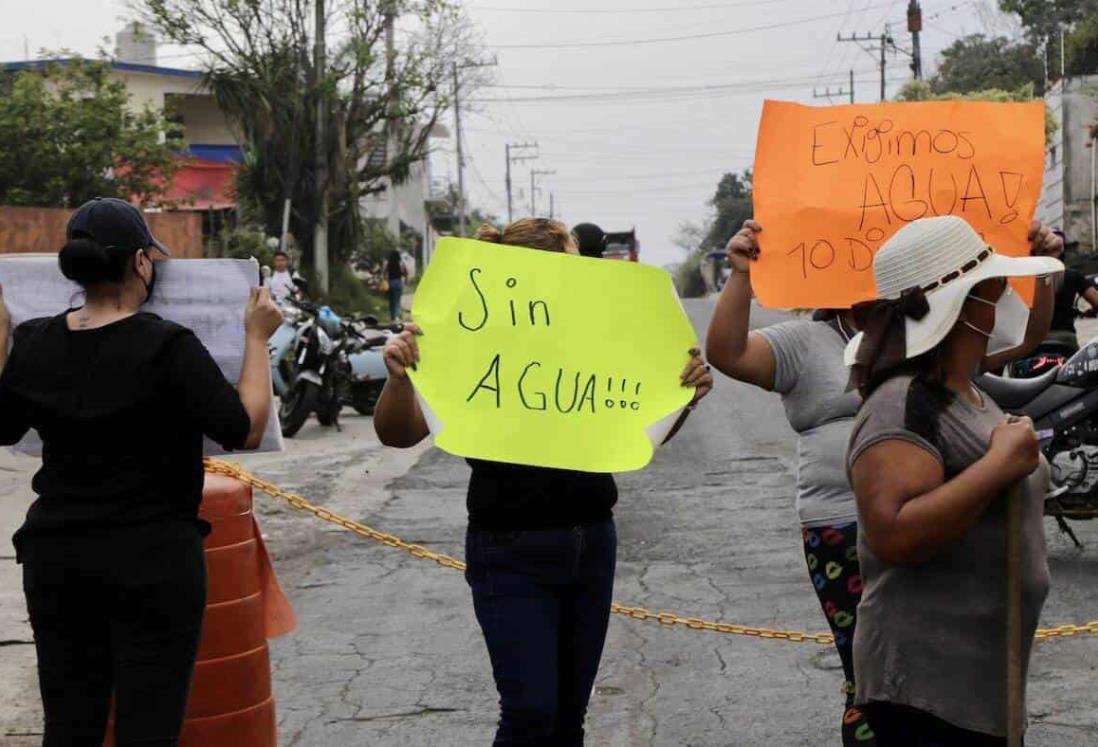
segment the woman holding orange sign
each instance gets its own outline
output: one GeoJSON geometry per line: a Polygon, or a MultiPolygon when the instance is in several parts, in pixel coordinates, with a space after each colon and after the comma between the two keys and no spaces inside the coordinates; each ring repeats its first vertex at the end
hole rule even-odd
{"type": "MultiPolygon", "coordinates": [[[[855,688],[853,643],[862,591],[862,578],[857,549],[858,515],[845,467],[845,454],[852,425],[862,401],[857,392],[848,391],[849,372],[843,360],[844,348],[860,330],[851,310],[818,310],[811,319],[799,319],[751,332],[751,266],[760,254],[758,235],[764,228],[750,219],[726,247],[732,271],[719,298],[707,336],[707,357],[716,368],[731,377],[781,395],[789,423],[798,434],[798,456],[796,505],[810,578],[833,633],[845,676],[846,707],[842,720],[843,747],[872,745],[873,733],[863,712],[853,704],[855,688]]],[[[997,370],[1012,360],[1027,355],[1046,335],[1052,310],[1052,286],[1041,284],[1022,346],[984,359],[984,370],[997,370]]],[[[1035,223],[1030,234],[1033,255],[1054,253],[1061,243],[1048,227],[1035,223]]]]}

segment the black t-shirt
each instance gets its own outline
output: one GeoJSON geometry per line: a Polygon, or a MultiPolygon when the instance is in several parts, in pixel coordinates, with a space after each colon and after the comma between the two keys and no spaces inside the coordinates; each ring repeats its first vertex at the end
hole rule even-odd
{"type": "Polygon", "coordinates": [[[610,519],[618,494],[613,475],[535,467],[469,459],[473,471],[468,490],[467,503],[471,528],[495,531],[517,531],[580,526],[610,519]]]}
{"type": "Polygon", "coordinates": [[[1083,294],[1090,284],[1086,277],[1081,272],[1069,269],[1064,272],[1063,283],[1055,297],[1053,313],[1050,330],[1075,332],[1075,312],[1078,297],[1083,294]]]}
{"type": "Polygon", "coordinates": [[[203,434],[230,450],[243,446],[251,421],[236,392],[197,337],[185,328],[151,314],[140,313],[95,330],[69,331],[65,316],[29,321],[16,329],[11,355],[0,379],[0,445],[14,445],[33,427],[43,441],[43,463],[32,484],[37,497],[15,539],[17,553],[25,559],[35,540],[104,534],[119,528],[184,523],[209,531],[196,517],[203,486],[203,434]]]}

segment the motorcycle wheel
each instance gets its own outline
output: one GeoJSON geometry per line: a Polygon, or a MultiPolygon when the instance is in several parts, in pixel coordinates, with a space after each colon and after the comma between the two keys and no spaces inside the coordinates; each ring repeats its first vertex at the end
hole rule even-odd
{"type": "Polygon", "coordinates": [[[293,438],[300,430],[308,420],[315,407],[319,391],[319,387],[310,382],[300,381],[286,394],[282,400],[279,412],[282,434],[285,438],[293,438]]]}
{"type": "Polygon", "coordinates": [[[339,414],[342,408],[341,404],[337,401],[318,404],[316,411],[318,421],[322,426],[329,427],[337,423],[339,414]]]}
{"type": "Polygon", "coordinates": [[[372,416],[379,398],[383,384],[368,384],[354,387],[352,394],[353,399],[352,404],[353,408],[361,415],[366,416],[372,416]]]}

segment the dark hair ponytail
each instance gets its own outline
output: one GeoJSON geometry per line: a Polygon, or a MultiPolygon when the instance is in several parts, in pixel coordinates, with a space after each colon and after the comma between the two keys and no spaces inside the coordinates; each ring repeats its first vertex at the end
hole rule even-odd
{"type": "Polygon", "coordinates": [[[59,252],[59,263],[62,275],[84,287],[106,282],[114,283],[123,281],[128,262],[133,252],[104,247],[89,238],[76,237],[69,240],[59,252]]]}

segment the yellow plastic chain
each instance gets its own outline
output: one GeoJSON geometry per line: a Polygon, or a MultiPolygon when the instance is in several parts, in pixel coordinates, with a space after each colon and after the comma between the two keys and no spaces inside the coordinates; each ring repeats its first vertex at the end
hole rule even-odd
{"type": "MultiPolygon", "coordinates": [[[[207,472],[232,477],[270,496],[284,501],[296,508],[310,513],[323,521],[338,525],[358,535],[453,570],[464,571],[467,564],[451,556],[434,552],[419,545],[406,542],[400,538],[374,529],[311,503],[301,496],[283,490],[276,485],[259,479],[244,470],[238,465],[221,460],[207,459],[205,466],[207,472]]],[[[646,609],[614,603],[611,607],[612,612],[635,620],[655,622],[668,627],[681,626],[691,630],[704,631],[797,643],[833,644],[834,639],[831,633],[812,633],[755,627],[712,621],[694,617],[684,617],[668,612],[654,613],[646,609]]],[[[1037,639],[1063,638],[1079,635],[1098,635],[1098,620],[1080,625],[1069,624],[1036,631],[1037,639]]]]}

